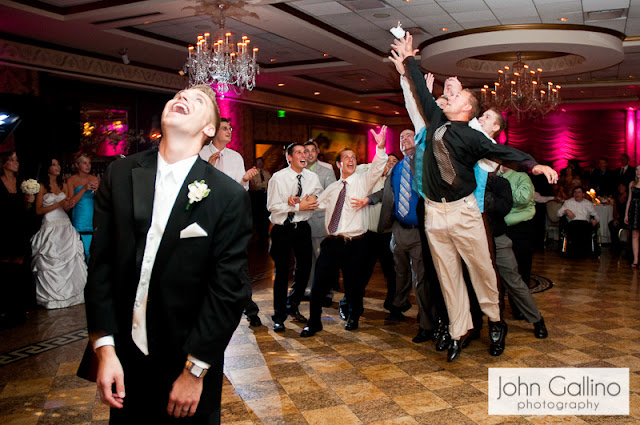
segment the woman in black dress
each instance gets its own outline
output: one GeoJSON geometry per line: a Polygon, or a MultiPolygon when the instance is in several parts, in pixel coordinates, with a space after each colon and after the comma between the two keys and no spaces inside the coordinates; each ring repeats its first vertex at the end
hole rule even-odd
{"type": "Polygon", "coordinates": [[[0,275],[2,279],[0,300],[0,329],[24,323],[26,307],[31,303],[30,296],[33,292],[31,276],[29,269],[29,240],[33,229],[34,207],[35,195],[26,195],[21,192],[20,187],[21,182],[18,176],[19,165],[18,158],[15,152],[5,152],[0,155],[0,226],[2,226],[2,241],[0,245],[0,275]]]}
{"type": "Polygon", "coordinates": [[[632,233],[632,241],[633,259],[632,268],[639,268],[640,227],[640,164],[635,169],[635,179],[629,185],[629,195],[626,208],[625,221],[632,233]]]}

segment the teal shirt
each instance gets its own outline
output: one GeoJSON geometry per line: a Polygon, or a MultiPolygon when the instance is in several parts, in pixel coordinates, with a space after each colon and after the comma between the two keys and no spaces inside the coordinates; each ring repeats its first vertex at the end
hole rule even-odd
{"type": "Polygon", "coordinates": [[[535,190],[532,182],[527,173],[510,170],[504,173],[497,173],[509,181],[511,187],[513,200],[513,206],[511,210],[504,218],[507,225],[512,226],[532,219],[535,214],[535,205],[534,196],[535,190]]]}

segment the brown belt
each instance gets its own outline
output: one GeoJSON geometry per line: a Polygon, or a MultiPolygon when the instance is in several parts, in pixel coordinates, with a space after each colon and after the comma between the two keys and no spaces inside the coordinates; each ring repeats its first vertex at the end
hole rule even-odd
{"type": "Polygon", "coordinates": [[[352,237],[350,237],[339,235],[330,235],[326,236],[327,239],[340,240],[346,242],[347,242],[363,238],[365,237],[366,233],[352,237]]]}

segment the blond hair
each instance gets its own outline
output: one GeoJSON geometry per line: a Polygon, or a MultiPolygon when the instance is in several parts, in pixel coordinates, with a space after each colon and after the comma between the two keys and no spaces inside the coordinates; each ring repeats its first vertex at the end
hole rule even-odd
{"type": "MultiPolygon", "coordinates": [[[[220,126],[220,112],[219,107],[216,100],[216,94],[213,89],[209,86],[205,84],[198,84],[188,88],[191,89],[195,89],[200,91],[203,93],[211,100],[213,107],[211,111],[212,115],[211,123],[213,123],[217,134],[220,126]]],[[[206,144],[209,143],[211,138],[207,138],[204,143],[206,144]]]]}

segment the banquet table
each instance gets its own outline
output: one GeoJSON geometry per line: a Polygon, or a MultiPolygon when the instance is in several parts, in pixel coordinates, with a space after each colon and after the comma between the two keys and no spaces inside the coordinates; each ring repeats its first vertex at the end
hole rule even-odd
{"type": "Polygon", "coordinates": [[[596,212],[598,216],[600,224],[600,229],[601,243],[611,243],[611,237],[609,229],[608,224],[613,218],[613,205],[609,204],[605,205],[601,204],[597,204],[595,207],[596,212]]]}

